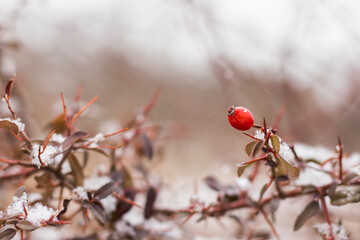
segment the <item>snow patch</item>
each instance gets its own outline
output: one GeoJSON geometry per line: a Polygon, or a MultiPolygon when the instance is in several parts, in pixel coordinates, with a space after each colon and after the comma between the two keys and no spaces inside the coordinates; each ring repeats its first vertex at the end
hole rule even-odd
{"type": "MultiPolygon", "coordinates": [[[[343,227],[336,224],[331,224],[333,235],[335,238],[335,240],[348,240],[349,238],[347,234],[345,229],[343,227]]],[[[328,223],[324,223],[322,224],[318,224],[314,225],[314,227],[317,231],[323,238],[330,239],[330,228],[328,223]]]]}
{"type": "Polygon", "coordinates": [[[42,145],[36,144],[34,144],[31,152],[32,162],[35,165],[39,168],[41,167],[41,163],[40,160],[41,158],[41,160],[45,166],[48,166],[54,163],[58,163],[62,160],[63,156],[62,152],[62,148],[61,146],[57,147],[58,146],[48,145],[45,149],[45,151],[41,154],[40,155],[40,159],[39,158],[39,147],[42,152],[42,145]]]}
{"type": "Polygon", "coordinates": [[[331,184],[333,181],[332,177],[328,174],[320,169],[316,168],[314,168],[310,167],[316,164],[309,163],[307,168],[301,171],[299,177],[295,180],[294,184],[300,186],[312,185],[316,187],[320,187],[329,184],[331,184]]]}

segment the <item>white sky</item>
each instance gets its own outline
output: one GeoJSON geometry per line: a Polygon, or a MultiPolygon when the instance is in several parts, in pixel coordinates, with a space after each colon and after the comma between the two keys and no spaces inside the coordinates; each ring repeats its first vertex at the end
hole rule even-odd
{"type": "MultiPolygon", "coordinates": [[[[127,54],[133,63],[160,68],[168,67],[201,74],[207,71],[207,59],[219,55],[225,56],[241,66],[259,71],[264,70],[279,71],[286,52],[292,56],[286,60],[285,71],[295,77],[304,87],[317,78],[329,78],[329,87],[337,88],[346,80],[349,68],[356,69],[360,58],[360,32],[357,27],[360,23],[360,2],[355,0],[341,1],[331,0],[327,1],[317,0],[274,0],[270,1],[256,0],[233,0],[223,1],[213,0],[191,1],[169,0],[149,0],[145,1],[127,0],[104,0],[100,1],[90,0],[49,0],[29,0],[16,23],[16,35],[24,45],[34,50],[45,51],[54,47],[54,42],[64,41],[59,51],[70,52],[74,48],[74,57],[85,56],[105,47],[122,54],[127,54]]],[[[0,0],[0,22],[6,21],[9,15],[21,1],[0,0]]]]}

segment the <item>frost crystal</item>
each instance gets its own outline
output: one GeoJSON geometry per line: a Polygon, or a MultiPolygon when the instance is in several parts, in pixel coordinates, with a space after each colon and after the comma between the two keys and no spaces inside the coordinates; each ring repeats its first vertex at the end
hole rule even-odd
{"type": "Polygon", "coordinates": [[[60,143],[64,142],[66,138],[62,135],[60,134],[54,133],[51,137],[51,141],[55,142],[60,143]]]}
{"type": "Polygon", "coordinates": [[[40,226],[42,222],[49,220],[55,213],[56,212],[52,209],[42,205],[41,203],[36,203],[36,204],[28,209],[28,214],[26,218],[26,220],[30,221],[31,222],[36,226],[40,226]]]}
{"type": "Polygon", "coordinates": [[[14,196],[11,205],[8,206],[6,210],[6,215],[9,217],[19,216],[23,216],[26,220],[32,223],[36,226],[40,226],[43,221],[46,221],[50,219],[55,213],[56,212],[52,209],[42,205],[41,203],[38,203],[33,206],[28,207],[28,197],[27,193],[24,192],[21,197],[14,196]],[[26,215],[25,210],[25,208],[27,213],[26,215]]]}
{"type": "Polygon", "coordinates": [[[88,196],[86,190],[82,187],[78,187],[74,189],[73,190],[73,194],[75,199],[78,200],[88,200],[88,196]]]}
{"type": "MultiPolygon", "coordinates": [[[[280,142],[280,146],[279,155],[285,160],[289,162],[291,161],[291,158],[290,158],[292,155],[291,149],[290,149],[289,145],[285,142],[279,137],[278,137],[280,142]]],[[[273,147],[271,141],[269,141],[269,145],[272,147],[273,147]]]]}
{"type": "MultiPolygon", "coordinates": [[[[335,224],[331,224],[332,228],[333,235],[335,239],[336,240],[348,240],[349,238],[347,234],[346,233],[345,229],[341,226],[335,224]]],[[[314,227],[317,231],[323,238],[330,239],[331,235],[330,234],[330,229],[328,223],[324,223],[322,224],[318,224],[314,225],[314,227]]]]}
{"type": "Polygon", "coordinates": [[[264,140],[265,135],[263,131],[259,129],[260,130],[256,130],[255,133],[254,137],[260,140],[264,140]]]}
{"type": "Polygon", "coordinates": [[[28,203],[28,198],[27,193],[24,192],[22,196],[20,197],[14,196],[12,200],[12,204],[8,206],[6,211],[7,215],[11,217],[24,214],[24,207],[27,207],[28,203]]]}
{"type": "Polygon", "coordinates": [[[24,131],[25,129],[25,125],[22,121],[21,123],[21,119],[19,118],[15,119],[17,120],[12,120],[12,122],[16,124],[18,126],[19,130],[20,131],[24,131]]]}
{"type": "Polygon", "coordinates": [[[99,133],[95,135],[95,137],[88,139],[88,143],[90,143],[89,147],[91,148],[95,148],[98,147],[97,143],[105,140],[105,138],[103,134],[101,133],[99,133]]]}
{"type": "Polygon", "coordinates": [[[281,141],[279,155],[284,159],[288,161],[289,161],[291,154],[291,150],[290,148],[285,142],[281,141]]]}
{"type": "MultiPolygon", "coordinates": [[[[46,166],[53,164],[54,162],[56,163],[60,162],[63,156],[61,153],[62,151],[62,147],[57,147],[52,145],[48,145],[45,150],[40,156],[41,160],[44,164],[46,166]]],[[[41,167],[41,163],[39,159],[39,149],[40,147],[42,151],[42,146],[37,144],[34,144],[33,147],[31,154],[32,159],[33,157],[32,163],[38,167],[39,168],[41,167]]]]}

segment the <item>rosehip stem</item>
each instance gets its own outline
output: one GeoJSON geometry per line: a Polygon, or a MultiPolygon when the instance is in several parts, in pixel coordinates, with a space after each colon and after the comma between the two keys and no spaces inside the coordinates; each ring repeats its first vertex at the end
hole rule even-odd
{"type": "Polygon", "coordinates": [[[259,158],[253,159],[249,161],[243,163],[240,165],[245,165],[259,161],[264,160],[268,158],[267,154],[266,156],[261,157],[259,158]]]}
{"type": "Polygon", "coordinates": [[[253,126],[252,127],[260,129],[262,128],[262,126],[258,124],[253,124],[253,126]]]}
{"type": "Polygon", "coordinates": [[[255,137],[245,132],[243,132],[243,134],[249,137],[254,139],[255,140],[259,141],[260,140],[255,137]]]}

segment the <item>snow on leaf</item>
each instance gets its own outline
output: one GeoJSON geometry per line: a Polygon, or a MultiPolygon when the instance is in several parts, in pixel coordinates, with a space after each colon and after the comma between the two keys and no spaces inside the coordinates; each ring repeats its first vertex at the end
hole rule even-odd
{"type": "Polygon", "coordinates": [[[11,205],[8,206],[6,210],[6,213],[8,217],[18,216],[19,215],[23,215],[24,213],[24,206],[27,207],[28,203],[28,196],[26,192],[25,192],[19,197],[15,196],[13,197],[11,205]]]}
{"type": "Polygon", "coordinates": [[[40,203],[36,203],[35,205],[30,207],[27,211],[28,211],[28,216],[27,214],[26,220],[27,220],[32,223],[36,226],[40,226],[42,222],[49,220],[55,213],[55,211],[51,208],[44,206],[40,203]]]}
{"type": "Polygon", "coordinates": [[[18,135],[20,131],[24,131],[25,129],[25,124],[20,120],[22,119],[18,118],[15,120],[8,118],[0,118],[0,128],[3,128],[8,130],[17,135],[18,135]]]}

